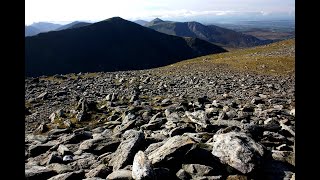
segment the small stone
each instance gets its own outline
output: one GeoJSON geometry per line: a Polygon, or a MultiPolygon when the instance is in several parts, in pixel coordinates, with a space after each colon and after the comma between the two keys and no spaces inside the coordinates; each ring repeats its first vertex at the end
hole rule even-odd
{"type": "Polygon", "coordinates": [[[48,131],[49,129],[47,125],[48,124],[42,123],[44,124],[40,124],[38,128],[33,132],[37,133],[44,133],[48,131]]]}
{"type": "Polygon", "coordinates": [[[57,150],[58,151],[60,155],[64,156],[65,155],[72,155],[72,152],[64,145],[60,144],[57,150]]]}
{"type": "Polygon", "coordinates": [[[43,99],[43,100],[47,99],[48,95],[48,93],[46,92],[41,93],[38,97],[37,95],[37,99],[43,99]]]}
{"type": "Polygon", "coordinates": [[[220,107],[220,104],[216,101],[218,100],[214,100],[212,103],[212,105],[216,107],[220,107]]]}
{"type": "Polygon", "coordinates": [[[267,97],[267,95],[261,94],[259,94],[259,98],[260,97],[264,99],[268,98],[267,97]]]}
{"type": "Polygon", "coordinates": [[[295,109],[291,109],[290,111],[290,115],[295,116],[295,109]]]}
{"type": "Polygon", "coordinates": [[[281,151],[289,151],[293,149],[291,148],[287,145],[285,144],[283,144],[275,148],[278,150],[281,151]]]}
{"type": "Polygon", "coordinates": [[[197,124],[198,124],[204,128],[208,127],[207,126],[207,121],[208,119],[205,112],[206,111],[200,110],[196,111],[191,113],[188,111],[185,112],[185,115],[193,122],[197,124]]]}
{"type": "Polygon", "coordinates": [[[176,173],[176,176],[181,180],[187,180],[191,179],[191,177],[185,170],[181,169],[176,173]]]}
{"type": "Polygon", "coordinates": [[[76,115],[76,119],[80,122],[84,121],[86,119],[84,111],[82,111],[78,112],[78,114],[76,115]]]}
{"type": "Polygon", "coordinates": [[[49,117],[49,118],[52,124],[53,123],[54,123],[56,116],[55,112],[54,114],[53,112],[49,117]]]}
{"type": "Polygon", "coordinates": [[[253,98],[251,102],[251,103],[256,105],[261,104],[265,103],[264,102],[262,98],[253,98]]]}
{"type": "Polygon", "coordinates": [[[73,160],[73,157],[70,155],[67,155],[63,156],[63,161],[65,162],[69,162],[73,160]]]}

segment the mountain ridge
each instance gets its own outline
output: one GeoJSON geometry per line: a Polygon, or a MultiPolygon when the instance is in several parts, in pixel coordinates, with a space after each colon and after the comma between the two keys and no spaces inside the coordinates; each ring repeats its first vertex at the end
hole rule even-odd
{"type": "Polygon", "coordinates": [[[125,20],[119,17],[114,17],[80,28],[49,32],[30,37],[26,37],[25,42],[26,76],[34,76],[71,73],[76,72],[111,71],[142,69],[157,67],[187,59],[194,57],[215,53],[226,52],[223,48],[199,39],[192,40],[183,38],[176,36],[167,35],[139,25],[133,22],[125,20]]]}
{"type": "Polygon", "coordinates": [[[253,36],[249,35],[245,35],[245,34],[228,29],[219,27],[220,26],[211,25],[207,26],[195,21],[187,22],[182,22],[166,21],[155,19],[145,26],[163,33],[174,35],[182,37],[196,37],[210,42],[216,44],[221,45],[227,47],[251,47],[259,45],[267,44],[273,42],[270,40],[261,40],[253,36]]]}
{"type": "Polygon", "coordinates": [[[68,29],[81,27],[92,24],[90,23],[79,21],[74,21],[70,23],[62,26],[54,30],[54,31],[58,31],[68,29]]]}

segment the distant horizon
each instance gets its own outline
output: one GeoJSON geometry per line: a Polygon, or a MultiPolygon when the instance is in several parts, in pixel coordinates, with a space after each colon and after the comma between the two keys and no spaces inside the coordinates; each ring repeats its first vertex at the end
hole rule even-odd
{"type": "Polygon", "coordinates": [[[161,0],[157,1],[151,0],[119,0],[115,1],[95,0],[70,0],[66,1],[60,0],[25,0],[25,25],[30,25],[39,22],[49,22],[63,25],[74,21],[97,22],[117,16],[130,21],[141,20],[150,21],[156,18],[172,21],[184,22],[189,21],[197,21],[201,23],[215,23],[247,21],[255,21],[266,20],[270,21],[277,20],[295,20],[295,0],[261,0],[259,1],[253,0],[177,0],[173,1],[169,0],[161,0]]]}
{"type": "MultiPolygon", "coordinates": [[[[242,19],[244,20],[239,19],[239,20],[232,19],[228,20],[228,19],[212,21],[210,22],[205,22],[192,19],[193,20],[187,20],[183,21],[179,20],[170,20],[162,18],[158,18],[164,21],[171,21],[182,22],[186,22],[195,21],[204,24],[216,24],[214,23],[220,24],[237,23],[253,21],[258,21],[256,22],[262,21],[260,22],[267,21],[296,21],[293,19],[268,19],[248,20],[242,19]]],[[[66,25],[73,22],[77,21],[82,22],[94,23],[102,21],[107,19],[114,18],[112,17],[108,18],[96,21],[88,20],[82,20],[64,21],[44,21],[34,22],[30,24],[25,24],[25,26],[29,26],[33,24],[40,23],[49,23],[62,25],[66,25]]],[[[115,17],[119,17],[126,20],[134,22],[134,21],[141,20],[149,22],[153,20],[154,19],[148,20],[142,19],[138,19],[132,20],[123,18],[119,16],[113,16],[115,17]]],[[[155,19],[158,17],[154,18],[155,19]]]]}

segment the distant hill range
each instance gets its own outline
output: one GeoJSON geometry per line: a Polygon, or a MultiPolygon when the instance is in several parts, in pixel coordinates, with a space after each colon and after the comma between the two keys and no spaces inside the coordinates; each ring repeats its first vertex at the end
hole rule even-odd
{"type": "Polygon", "coordinates": [[[58,31],[66,29],[77,28],[92,24],[90,23],[78,21],[74,21],[74,22],[64,25],[57,24],[45,22],[34,23],[28,26],[25,26],[25,37],[28,36],[33,36],[38,34],[41,33],[52,31],[58,31]]]}
{"type": "Polygon", "coordinates": [[[185,38],[164,34],[151,29],[123,19],[119,17],[115,17],[109,19],[78,28],[67,29],[59,31],[53,31],[25,38],[25,60],[26,76],[35,76],[72,73],[85,72],[109,71],[130,70],[152,68],[170,64],[195,57],[227,51],[221,47],[197,38],[185,38]]]}
{"type": "Polygon", "coordinates": [[[38,34],[42,31],[40,30],[39,29],[32,26],[25,26],[25,36],[33,36],[38,34]]]}
{"type": "Polygon", "coordinates": [[[54,30],[57,31],[68,29],[77,28],[85,26],[92,24],[92,23],[83,22],[79,21],[74,21],[74,22],[64,25],[54,30]]]}
{"type": "Polygon", "coordinates": [[[134,22],[143,26],[144,26],[149,22],[147,21],[141,20],[138,20],[134,21],[134,22]]]}
{"type": "Polygon", "coordinates": [[[147,23],[146,22],[145,26],[160,32],[165,33],[170,35],[174,35],[182,37],[196,37],[213,43],[219,45],[226,47],[233,47],[231,48],[240,47],[250,47],[267,44],[274,42],[271,40],[261,40],[253,36],[234,31],[229,29],[223,28],[213,25],[207,26],[197,22],[182,22],[164,21],[158,18],[157,18],[147,23]]]}
{"type": "Polygon", "coordinates": [[[39,23],[34,23],[28,26],[25,26],[25,36],[33,36],[43,32],[48,32],[56,29],[62,26],[63,25],[51,23],[45,22],[37,22],[39,23]]]}

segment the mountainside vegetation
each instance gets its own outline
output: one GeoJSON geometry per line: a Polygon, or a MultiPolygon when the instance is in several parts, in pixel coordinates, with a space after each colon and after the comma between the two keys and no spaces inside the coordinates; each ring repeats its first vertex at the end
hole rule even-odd
{"type": "Polygon", "coordinates": [[[257,74],[268,75],[294,75],[295,71],[295,38],[264,45],[251,48],[236,50],[225,53],[208,55],[195,58],[183,61],[163,67],[159,68],[160,73],[172,73],[185,71],[187,72],[193,69],[197,69],[199,71],[210,71],[214,70],[218,68],[227,70],[245,72],[249,72],[257,74]]]}

